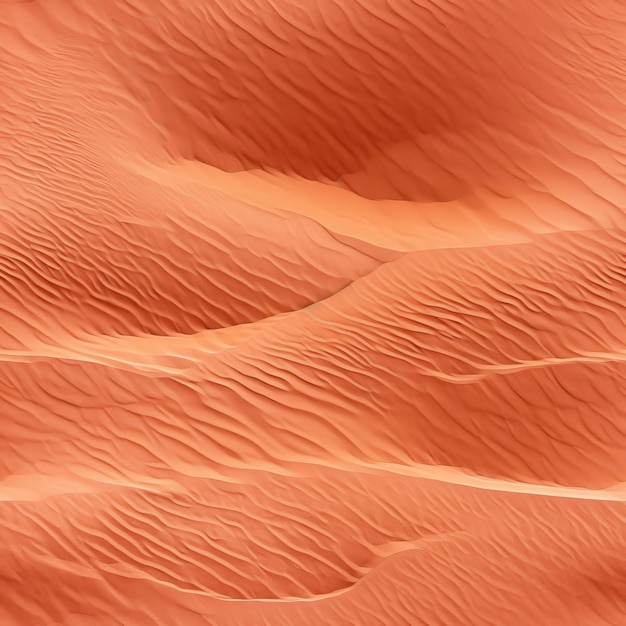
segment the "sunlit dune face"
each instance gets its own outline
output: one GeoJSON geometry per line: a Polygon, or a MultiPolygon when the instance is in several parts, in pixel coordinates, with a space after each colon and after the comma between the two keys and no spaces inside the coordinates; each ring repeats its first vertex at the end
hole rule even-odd
{"type": "Polygon", "coordinates": [[[626,219],[626,10],[621,0],[336,2],[123,0],[87,4],[68,0],[0,1],[0,622],[2,626],[411,625],[612,625],[624,622],[626,438],[626,219]]]}

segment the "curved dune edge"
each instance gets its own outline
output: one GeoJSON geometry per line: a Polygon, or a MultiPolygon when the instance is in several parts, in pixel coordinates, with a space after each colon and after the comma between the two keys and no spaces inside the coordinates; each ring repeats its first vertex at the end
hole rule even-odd
{"type": "MultiPolygon", "coordinates": [[[[323,467],[344,472],[377,473],[428,480],[468,488],[507,493],[598,501],[626,502],[626,483],[617,484],[603,489],[590,489],[564,486],[556,484],[534,484],[489,478],[468,474],[461,468],[424,465],[409,466],[389,463],[366,464],[324,463],[323,467]]],[[[117,488],[164,493],[185,493],[184,486],[174,480],[156,479],[146,476],[131,476],[97,473],[78,465],[65,474],[24,474],[11,476],[0,481],[0,502],[32,502],[59,495],[65,495],[115,492],[117,488]]],[[[230,476],[232,468],[222,468],[214,470],[177,466],[177,470],[184,471],[184,476],[219,481],[238,482],[238,478],[230,476]]],[[[298,477],[298,466],[314,465],[315,459],[304,459],[293,462],[290,469],[269,466],[260,468],[248,467],[251,471],[267,472],[298,477]]]]}
{"type": "Polygon", "coordinates": [[[580,210],[545,194],[531,191],[509,198],[499,197],[488,189],[474,189],[468,197],[454,201],[431,203],[400,201],[369,200],[325,181],[311,181],[268,171],[227,172],[196,162],[190,161],[165,168],[146,164],[127,166],[135,172],[173,188],[193,184],[201,198],[203,189],[218,190],[230,196],[270,211],[295,213],[316,221],[329,231],[391,251],[404,252],[423,249],[457,248],[517,244],[531,241],[535,235],[558,232],[594,230],[599,226],[601,215],[586,215],[580,210]]]}
{"type": "Polygon", "coordinates": [[[480,1],[406,0],[371,2],[119,0],[88,4],[70,0],[0,1],[0,624],[10,626],[307,626],[619,625],[626,614],[626,426],[626,156],[626,8],[621,0],[480,1]]]}

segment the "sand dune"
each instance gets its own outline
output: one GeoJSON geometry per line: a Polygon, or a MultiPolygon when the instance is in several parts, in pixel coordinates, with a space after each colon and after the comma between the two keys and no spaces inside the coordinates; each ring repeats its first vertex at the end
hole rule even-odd
{"type": "Polygon", "coordinates": [[[626,24],[623,0],[489,0],[299,1],[289,0],[107,0],[3,0],[0,11],[0,624],[10,626],[478,625],[626,626],[626,24]]]}

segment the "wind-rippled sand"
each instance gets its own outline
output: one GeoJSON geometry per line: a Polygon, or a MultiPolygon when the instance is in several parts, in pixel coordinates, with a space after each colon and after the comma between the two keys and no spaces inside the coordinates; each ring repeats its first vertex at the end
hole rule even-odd
{"type": "Polygon", "coordinates": [[[618,626],[626,623],[626,4],[620,0],[110,0],[1,0],[0,5],[0,626],[618,626]]]}

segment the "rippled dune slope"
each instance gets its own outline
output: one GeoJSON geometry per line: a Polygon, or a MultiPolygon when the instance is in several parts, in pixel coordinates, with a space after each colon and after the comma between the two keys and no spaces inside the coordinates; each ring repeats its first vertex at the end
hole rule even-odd
{"type": "Polygon", "coordinates": [[[626,6],[622,0],[106,0],[1,0],[0,5],[0,625],[5,626],[432,626],[626,626],[626,6]]]}

